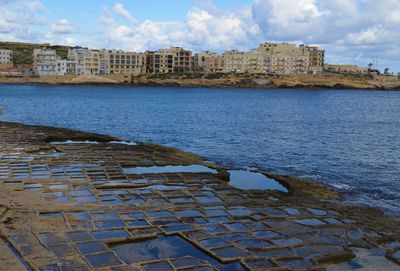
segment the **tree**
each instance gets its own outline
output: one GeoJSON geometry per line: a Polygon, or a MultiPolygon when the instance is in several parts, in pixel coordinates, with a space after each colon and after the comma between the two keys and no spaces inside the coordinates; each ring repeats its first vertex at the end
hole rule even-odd
{"type": "Polygon", "coordinates": [[[202,63],[202,69],[204,72],[205,68],[204,65],[206,58],[207,57],[203,56],[201,57],[202,63]]]}
{"type": "Polygon", "coordinates": [[[373,64],[374,63],[369,63],[368,66],[369,70],[372,70],[373,64]]]}
{"type": "Polygon", "coordinates": [[[390,75],[390,69],[386,67],[384,70],[384,75],[390,75]]]}

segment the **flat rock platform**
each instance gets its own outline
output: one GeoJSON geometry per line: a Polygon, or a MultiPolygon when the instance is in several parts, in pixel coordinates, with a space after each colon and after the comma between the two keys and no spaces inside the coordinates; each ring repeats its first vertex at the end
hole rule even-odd
{"type": "Polygon", "coordinates": [[[400,270],[400,222],[398,218],[386,216],[378,209],[343,204],[341,194],[317,184],[289,177],[267,174],[285,186],[290,192],[250,190],[239,190],[229,185],[229,175],[226,169],[197,156],[177,149],[142,143],[135,144],[113,137],[55,128],[0,122],[0,270],[93,270],[138,271],[179,270],[183,271],[292,270],[400,270]],[[132,167],[178,166],[177,172],[132,174],[132,167]],[[179,166],[204,165],[214,171],[207,172],[179,172],[179,166]]]}

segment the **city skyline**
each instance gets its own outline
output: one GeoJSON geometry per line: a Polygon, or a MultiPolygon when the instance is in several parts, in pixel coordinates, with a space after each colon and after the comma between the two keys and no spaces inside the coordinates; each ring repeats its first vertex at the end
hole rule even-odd
{"type": "Polygon", "coordinates": [[[242,0],[233,2],[225,0],[205,1],[179,0],[167,1],[146,1],[145,3],[136,1],[87,1],[83,4],[79,1],[51,1],[1,0],[0,11],[3,15],[0,19],[0,41],[43,42],[72,46],[79,45],[94,48],[113,48],[134,51],[152,50],[172,46],[181,46],[194,51],[211,50],[220,53],[229,49],[249,50],[264,41],[302,43],[320,46],[327,51],[326,63],[356,64],[364,66],[378,58],[378,68],[382,70],[387,67],[396,72],[400,71],[400,64],[398,60],[400,53],[399,43],[400,37],[395,25],[400,21],[400,2],[391,0],[378,5],[370,0],[357,1],[346,0],[336,1],[318,0],[303,0],[299,1],[283,0],[242,0]]]}

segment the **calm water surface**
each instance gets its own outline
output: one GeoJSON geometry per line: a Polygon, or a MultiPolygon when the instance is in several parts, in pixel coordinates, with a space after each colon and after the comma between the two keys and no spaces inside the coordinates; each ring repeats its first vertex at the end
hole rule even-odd
{"type": "Polygon", "coordinates": [[[84,86],[0,85],[0,106],[6,110],[1,120],[56,126],[114,135],[130,140],[149,141],[177,147],[205,156],[209,159],[232,166],[255,168],[268,171],[310,178],[333,185],[349,193],[349,201],[365,203],[383,208],[390,213],[400,215],[400,92],[340,90],[324,90],[320,91],[300,90],[209,89],[163,88],[150,87],[84,86]]]}

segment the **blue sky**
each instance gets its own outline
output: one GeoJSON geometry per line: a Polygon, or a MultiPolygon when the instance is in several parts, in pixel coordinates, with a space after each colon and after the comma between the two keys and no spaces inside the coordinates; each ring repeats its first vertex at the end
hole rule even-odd
{"type": "Polygon", "coordinates": [[[400,29],[400,0],[377,1],[373,0],[212,0],[83,0],[0,0],[0,40],[5,41],[44,42],[55,44],[78,45],[94,48],[117,48],[127,50],[140,51],[163,48],[171,45],[184,47],[195,51],[210,50],[220,53],[227,49],[251,50],[263,41],[302,43],[317,45],[326,50],[326,61],[330,63],[353,63],[364,66],[378,58],[378,68],[383,69],[388,66],[394,72],[400,72],[400,29]]]}

